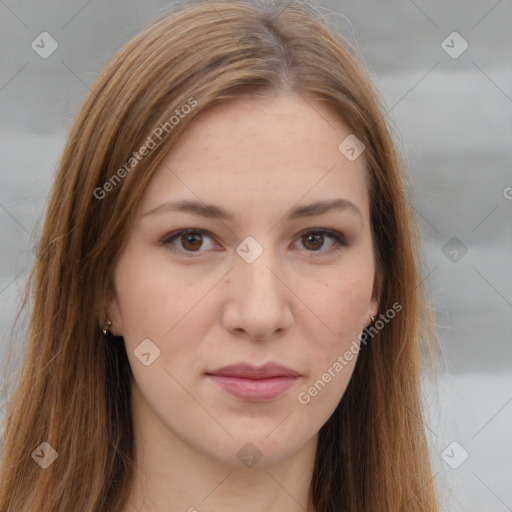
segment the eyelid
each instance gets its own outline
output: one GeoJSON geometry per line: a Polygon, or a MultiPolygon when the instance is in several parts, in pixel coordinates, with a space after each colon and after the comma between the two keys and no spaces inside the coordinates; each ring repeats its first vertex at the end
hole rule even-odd
{"type": "MultiPolygon", "coordinates": [[[[310,233],[315,234],[326,235],[334,241],[333,247],[327,250],[313,251],[304,250],[313,257],[318,257],[336,252],[349,246],[346,235],[340,231],[327,228],[319,227],[317,228],[308,228],[300,232],[295,236],[294,240],[298,240],[310,233]]],[[[210,238],[216,243],[216,237],[207,230],[200,228],[182,228],[166,234],[160,241],[161,245],[166,246],[173,252],[179,253],[188,257],[199,257],[203,251],[186,251],[170,247],[173,241],[188,233],[205,235],[210,238]]]]}
{"type": "Polygon", "coordinates": [[[176,230],[165,235],[160,241],[161,245],[166,246],[170,246],[167,248],[173,252],[179,253],[188,257],[196,257],[200,255],[203,251],[199,251],[195,252],[191,251],[185,251],[173,248],[172,243],[173,240],[178,240],[180,237],[189,233],[205,235],[212,239],[215,243],[216,240],[214,235],[207,230],[200,228],[181,228],[183,229],[176,230]]]}

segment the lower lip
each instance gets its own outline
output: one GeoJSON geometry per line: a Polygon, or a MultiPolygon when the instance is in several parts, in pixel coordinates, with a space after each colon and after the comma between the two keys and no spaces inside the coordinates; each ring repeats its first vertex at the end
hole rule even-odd
{"type": "Polygon", "coordinates": [[[221,389],[238,398],[250,401],[268,401],[276,398],[292,387],[299,377],[275,377],[258,379],[254,379],[239,377],[231,377],[216,375],[208,375],[221,389]]]}

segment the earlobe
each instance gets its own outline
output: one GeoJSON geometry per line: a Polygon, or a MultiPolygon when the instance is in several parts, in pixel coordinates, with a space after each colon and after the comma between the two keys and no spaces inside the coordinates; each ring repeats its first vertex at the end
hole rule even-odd
{"type": "Polygon", "coordinates": [[[106,304],[105,313],[105,317],[102,322],[106,325],[110,320],[109,330],[113,336],[123,336],[120,319],[121,318],[119,305],[117,297],[112,285],[109,285],[106,294],[105,302],[106,304]]]}
{"type": "Polygon", "coordinates": [[[377,315],[379,304],[378,300],[373,298],[369,305],[368,311],[368,315],[369,321],[366,326],[365,328],[367,328],[374,322],[377,315]]]}
{"type": "Polygon", "coordinates": [[[379,307],[379,303],[377,299],[372,299],[370,306],[370,310],[369,315],[372,317],[376,317],[379,307]]]}

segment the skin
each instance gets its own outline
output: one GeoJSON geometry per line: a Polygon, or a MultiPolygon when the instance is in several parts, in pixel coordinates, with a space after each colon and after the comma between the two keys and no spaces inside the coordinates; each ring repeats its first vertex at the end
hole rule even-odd
{"type": "Polygon", "coordinates": [[[137,465],[129,511],[166,511],[313,511],[308,494],[319,430],[328,420],[342,397],[354,369],[356,356],[307,404],[299,403],[298,394],[308,390],[352,345],[378,309],[378,302],[372,298],[374,267],[364,153],[352,163],[337,148],[352,131],[322,103],[287,95],[221,103],[197,117],[154,175],[143,196],[129,240],[117,263],[108,307],[114,334],[123,335],[133,375],[132,396],[137,465]],[[245,361],[258,365],[271,361],[282,364],[302,374],[290,390],[268,402],[249,402],[229,395],[204,375],[206,371],[245,361]],[[218,205],[234,214],[234,221],[201,217],[189,212],[162,211],[143,216],[163,202],[187,199],[218,205]],[[347,198],[362,212],[360,216],[346,208],[288,221],[284,215],[292,207],[335,198],[347,198]],[[250,235],[264,250],[256,260],[248,264],[235,250],[250,235]],[[159,357],[146,367],[133,351],[147,338],[161,351],[159,357]],[[343,233],[350,244],[337,250],[335,240],[327,235],[319,240],[304,235],[323,227],[343,233]],[[236,454],[249,441],[261,454],[261,460],[247,468],[236,454]],[[182,228],[204,229],[210,233],[191,240],[179,235],[165,245],[160,240],[182,228]]]}

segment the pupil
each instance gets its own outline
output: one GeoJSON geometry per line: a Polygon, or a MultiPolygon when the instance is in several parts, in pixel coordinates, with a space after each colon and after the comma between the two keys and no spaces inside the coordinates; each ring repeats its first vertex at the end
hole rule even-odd
{"type": "Polygon", "coordinates": [[[321,247],[322,245],[323,236],[318,234],[307,235],[307,243],[308,245],[312,238],[314,247],[311,247],[317,249],[321,247]],[[315,244],[315,240],[316,240],[317,244],[315,244]],[[320,242],[319,246],[318,243],[318,242],[320,242]]]}
{"type": "Polygon", "coordinates": [[[185,236],[185,242],[184,244],[185,248],[190,249],[197,249],[200,247],[201,243],[201,236],[196,234],[188,234],[186,235],[185,236]],[[194,244],[194,240],[195,238],[195,242],[194,244]]]}

